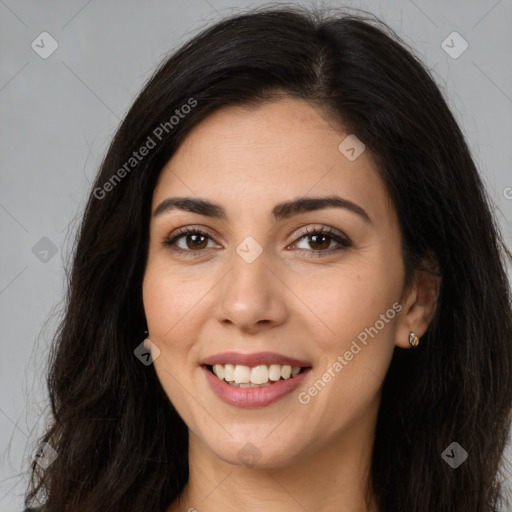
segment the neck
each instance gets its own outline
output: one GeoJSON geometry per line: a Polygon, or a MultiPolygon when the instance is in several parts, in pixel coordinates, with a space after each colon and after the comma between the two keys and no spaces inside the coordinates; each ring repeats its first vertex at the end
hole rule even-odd
{"type": "Polygon", "coordinates": [[[205,512],[222,510],[228,512],[243,510],[247,512],[293,512],[314,510],[318,512],[377,512],[375,497],[371,495],[370,504],[365,502],[365,487],[369,474],[378,407],[378,402],[368,407],[365,412],[341,433],[337,433],[330,439],[319,439],[304,452],[294,458],[293,462],[282,467],[260,468],[256,466],[251,468],[228,463],[218,457],[197,437],[189,430],[189,481],[176,501],[172,503],[167,512],[190,511],[205,512]]]}

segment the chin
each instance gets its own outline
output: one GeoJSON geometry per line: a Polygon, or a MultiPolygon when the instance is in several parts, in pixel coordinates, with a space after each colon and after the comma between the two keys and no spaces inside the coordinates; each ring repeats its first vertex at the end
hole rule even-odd
{"type": "Polygon", "coordinates": [[[252,432],[244,436],[240,436],[236,439],[232,439],[219,445],[210,445],[210,449],[219,458],[228,464],[255,469],[263,469],[282,468],[294,464],[298,456],[296,443],[284,444],[279,440],[271,441],[268,439],[260,439],[252,432]]]}

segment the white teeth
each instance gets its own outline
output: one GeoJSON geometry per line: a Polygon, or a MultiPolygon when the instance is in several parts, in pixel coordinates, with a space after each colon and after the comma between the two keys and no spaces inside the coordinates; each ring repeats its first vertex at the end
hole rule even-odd
{"type": "Polygon", "coordinates": [[[283,365],[281,371],[281,376],[283,379],[287,379],[290,378],[292,369],[290,365],[283,365]]]}
{"type": "Polygon", "coordinates": [[[214,373],[219,379],[224,380],[232,385],[239,387],[259,387],[269,385],[273,382],[283,379],[287,379],[294,377],[300,373],[301,367],[292,367],[289,365],[282,366],[277,364],[265,365],[259,365],[252,368],[244,365],[223,364],[215,364],[212,368],[214,373]]]}
{"type": "Polygon", "coordinates": [[[275,364],[271,364],[269,368],[269,379],[273,381],[278,381],[281,377],[281,365],[275,364]]]}
{"type": "Polygon", "coordinates": [[[268,382],[268,377],[269,373],[267,365],[261,365],[252,368],[250,375],[250,382],[254,384],[263,384],[268,382]]]}
{"type": "Polygon", "coordinates": [[[229,383],[229,384],[234,387],[252,388],[259,387],[263,387],[270,386],[271,384],[267,382],[267,383],[262,384],[244,383],[236,384],[232,382],[229,383]]]}
{"type": "Polygon", "coordinates": [[[251,370],[248,366],[240,365],[236,365],[234,369],[234,377],[235,383],[239,384],[240,383],[249,383],[251,380],[251,370]]]}
{"type": "Polygon", "coordinates": [[[213,372],[221,379],[223,379],[225,376],[225,370],[223,366],[219,364],[215,364],[217,365],[213,365],[213,372]]]}
{"type": "Polygon", "coordinates": [[[235,381],[234,376],[234,372],[235,366],[231,364],[227,364],[225,365],[216,365],[219,366],[224,366],[224,379],[229,382],[235,381]]]}

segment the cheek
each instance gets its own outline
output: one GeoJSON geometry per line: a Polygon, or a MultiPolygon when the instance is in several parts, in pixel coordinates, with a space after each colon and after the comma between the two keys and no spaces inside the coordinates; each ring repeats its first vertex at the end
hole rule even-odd
{"type": "Polygon", "coordinates": [[[172,339],[175,332],[182,330],[186,325],[190,324],[195,310],[199,305],[204,294],[210,287],[204,278],[195,281],[189,278],[185,280],[181,271],[181,276],[173,269],[165,265],[149,264],[146,270],[143,283],[143,300],[146,317],[151,335],[162,340],[172,339]]]}
{"type": "Polygon", "coordinates": [[[383,260],[376,257],[334,269],[332,273],[319,275],[317,280],[297,282],[295,289],[307,307],[304,309],[311,323],[317,325],[316,331],[322,340],[323,348],[326,352],[341,351],[367,329],[377,324],[379,339],[392,334],[391,329],[396,313],[392,308],[393,304],[399,300],[401,287],[401,267],[396,264],[392,267],[383,260]],[[385,313],[391,308],[390,314],[385,313]],[[383,321],[381,315],[386,315],[383,321]]]}
{"type": "Polygon", "coordinates": [[[191,360],[191,352],[193,333],[187,331],[188,326],[192,325],[190,318],[194,300],[187,292],[194,288],[181,286],[178,277],[163,266],[150,262],[145,273],[142,287],[144,308],[151,341],[160,349],[159,355],[154,361],[154,367],[161,385],[171,401],[181,414],[187,409],[180,382],[184,382],[191,378],[189,374],[194,369],[191,360]]]}

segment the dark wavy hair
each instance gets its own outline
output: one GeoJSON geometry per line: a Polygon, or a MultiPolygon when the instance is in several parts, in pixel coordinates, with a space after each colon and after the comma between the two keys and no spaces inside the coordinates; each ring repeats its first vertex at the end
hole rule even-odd
{"type": "Polygon", "coordinates": [[[93,185],[75,243],[64,314],[52,347],[48,379],[51,413],[45,432],[37,441],[50,443],[59,457],[45,469],[33,461],[24,505],[42,502],[44,512],[164,511],[182,490],[188,479],[187,428],[162,388],[152,365],[144,366],[133,354],[143,339],[146,326],[142,297],[142,283],[147,255],[152,194],[160,172],[191,128],[217,109],[230,105],[256,105],[285,95],[317,104],[364,143],[375,161],[396,209],[402,236],[406,283],[427,255],[436,257],[441,283],[435,316],[419,347],[413,351],[396,348],[383,387],[369,482],[380,512],[487,512],[497,510],[507,500],[500,478],[502,457],[510,429],[512,397],[512,328],[511,293],[505,265],[512,259],[502,240],[491,205],[463,135],[433,77],[413,51],[388,26],[367,12],[299,7],[280,4],[234,14],[204,29],[165,60],[145,85],[116,132],[93,185]],[[442,452],[456,440],[470,455],[458,469],[452,469],[441,457],[442,452]],[[158,143],[136,164],[129,158],[150,139],[158,143]]]}

